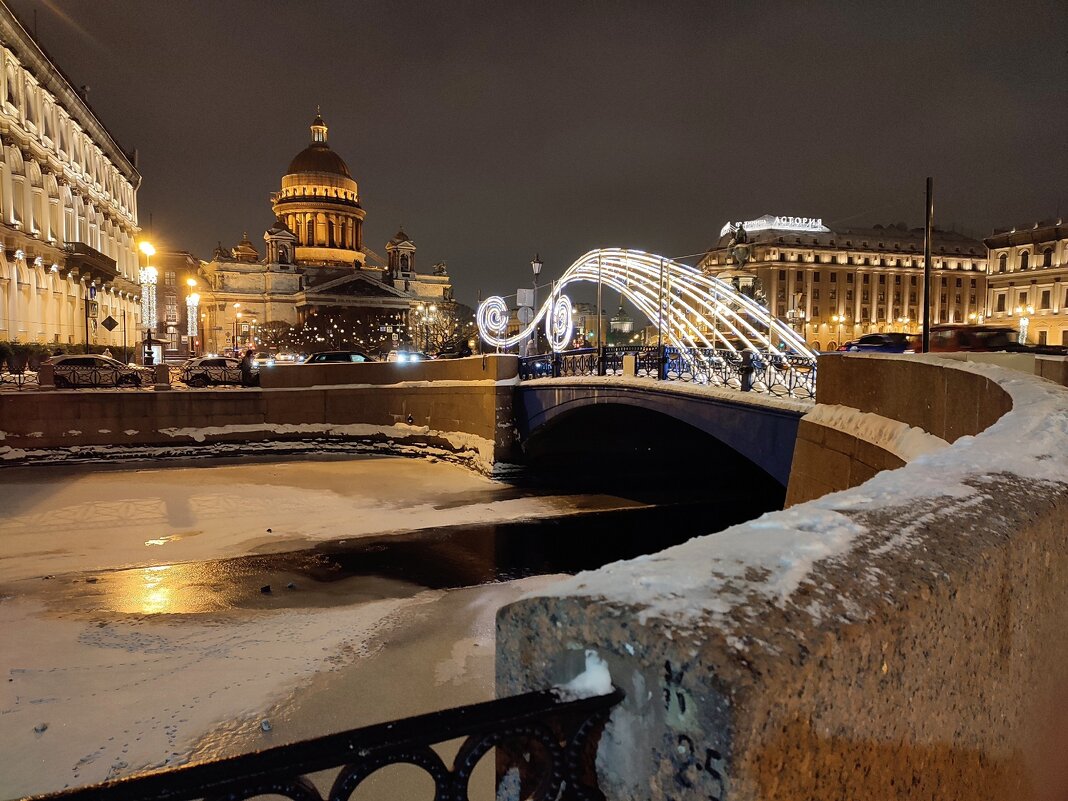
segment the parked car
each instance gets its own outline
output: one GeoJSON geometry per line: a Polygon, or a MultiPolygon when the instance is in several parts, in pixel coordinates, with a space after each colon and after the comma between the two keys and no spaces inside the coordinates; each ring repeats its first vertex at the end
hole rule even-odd
{"type": "Polygon", "coordinates": [[[451,359],[468,357],[472,355],[472,350],[467,340],[457,340],[445,343],[437,353],[435,358],[440,359],[451,359]]]}
{"type": "Polygon", "coordinates": [[[912,353],[916,351],[918,343],[917,335],[903,333],[891,332],[889,333],[876,333],[864,335],[857,339],[846,342],[838,347],[838,351],[851,352],[912,353]]]}
{"type": "Polygon", "coordinates": [[[256,352],[253,361],[255,367],[272,366],[274,365],[276,360],[275,355],[267,352],[256,352]]]}
{"type": "Polygon", "coordinates": [[[352,350],[344,351],[328,351],[310,354],[304,362],[304,364],[342,363],[351,363],[372,362],[376,360],[362,351],[352,350]]]}
{"type": "Polygon", "coordinates": [[[388,353],[386,361],[391,362],[399,362],[403,363],[424,361],[429,358],[425,353],[417,351],[397,350],[392,350],[388,353]]]}
{"type": "Polygon", "coordinates": [[[55,386],[59,388],[138,386],[151,381],[151,369],[127,365],[115,359],[106,356],[93,354],[64,354],[51,357],[43,362],[52,366],[55,386]]]}
{"type": "Polygon", "coordinates": [[[1000,351],[1021,352],[1045,355],[1068,355],[1068,347],[1059,345],[1039,344],[1031,342],[1020,343],[1017,330],[1007,326],[983,325],[944,324],[931,327],[930,350],[942,352],[949,351],[960,351],[981,352],[1000,351]]]}
{"type": "Polygon", "coordinates": [[[191,359],[183,364],[180,380],[192,387],[203,387],[215,385],[242,385],[241,362],[235,358],[216,356],[205,356],[191,359]]]}

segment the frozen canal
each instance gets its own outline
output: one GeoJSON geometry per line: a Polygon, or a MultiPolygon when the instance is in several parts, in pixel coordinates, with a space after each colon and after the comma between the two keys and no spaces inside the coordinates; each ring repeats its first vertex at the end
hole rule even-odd
{"type": "Polygon", "coordinates": [[[477,534],[488,526],[639,506],[618,496],[537,494],[497,483],[448,464],[388,456],[228,463],[170,464],[149,469],[119,465],[12,469],[0,472],[0,798],[50,791],[152,768],[263,747],[493,697],[493,615],[501,605],[554,579],[500,568],[495,540],[477,534]]]}

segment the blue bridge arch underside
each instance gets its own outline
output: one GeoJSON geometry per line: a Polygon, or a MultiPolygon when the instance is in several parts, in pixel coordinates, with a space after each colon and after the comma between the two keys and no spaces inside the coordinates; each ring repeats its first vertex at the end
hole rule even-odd
{"type": "Polygon", "coordinates": [[[683,393],[654,387],[617,386],[563,383],[558,378],[549,385],[522,385],[517,388],[515,415],[521,441],[526,441],[558,417],[581,409],[610,404],[635,407],[674,418],[715,438],[762,469],[785,488],[788,481],[799,421],[804,412],[730,400],[694,393],[683,393]]]}

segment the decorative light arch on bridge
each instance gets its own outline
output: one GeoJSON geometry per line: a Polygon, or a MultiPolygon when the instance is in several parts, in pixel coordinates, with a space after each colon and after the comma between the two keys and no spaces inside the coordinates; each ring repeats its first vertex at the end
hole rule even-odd
{"type": "Polygon", "coordinates": [[[679,348],[712,348],[738,353],[744,351],[759,353],[779,352],[779,343],[799,355],[812,358],[816,356],[798,333],[772,315],[768,309],[734,289],[729,283],[671,259],[636,250],[611,248],[590,251],[573,263],[554,286],[553,292],[537,311],[532,321],[512,336],[506,336],[509,314],[507,303],[501,297],[491,296],[478,307],[477,320],[481,336],[490,345],[506,349],[526,340],[550,312],[549,341],[555,351],[564,349],[572,334],[571,305],[563,290],[572,283],[584,282],[602,285],[621,293],[652,323],[662,325],[664,344],[679,348]]]}

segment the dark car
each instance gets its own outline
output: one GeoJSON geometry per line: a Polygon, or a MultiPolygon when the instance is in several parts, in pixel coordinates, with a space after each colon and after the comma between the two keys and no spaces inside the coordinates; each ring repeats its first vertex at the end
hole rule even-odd
{"type": "Polygon", "coordinates": [[[437,353],[435,358],[442,359],[447,359],[464,358],[472,355],[472,350],[467,340],[457,340],[445,343],[437,353]]]}
{"type": "Polygon", "coordinates": [[[200,357],[188,360],[182,367],[181,380],[189,386],[194,387],[203,387],[215,385],[242,385],[241,362],[235,358],[216,356],[200,357]]]}
{"type": "Polygon", "coordinates": [[[1017,330],[1007,326],[947,324],[931,327],[930,350],[937,352],[986,352],[1001,351],[1031,353],[1041,355],[1068,355],[1068,347],[1048,344],[1021,343],[1017,330]]]}
{"type": "Polygon", "coordinates": [[[892,332],[867,334],[857,339],[846,342],[839,347],[837,351],[852,352],[914,353],[917,345],[916,335],[892,332]]]}
{"type": "Polygon", "coordinates": [[[65,354],[51,357],[43,363],[52,365],[54,385],[59,388],[140,386],[150,381],[153,372],[149,369],[130,366],[107,356],[90,354],[65,354]]]}
{"type": "Polygon", "coordinates": [[[306,358],[303,364],[347,363],[374,362],[374,358],[363,352],[355,350],[348,350],[344,351],[326,351],[312,354],[306,358]]]}

